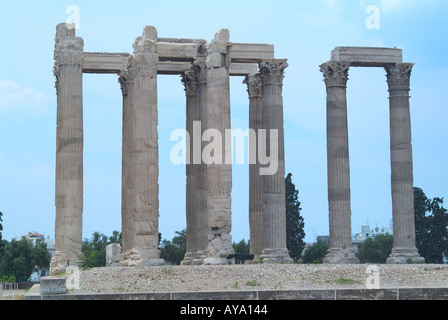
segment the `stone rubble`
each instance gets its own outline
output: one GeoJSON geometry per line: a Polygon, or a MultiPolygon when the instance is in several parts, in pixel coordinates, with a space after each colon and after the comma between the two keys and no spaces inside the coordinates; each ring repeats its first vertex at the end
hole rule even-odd
{"type": "MultiPolygon", "coordinates": [[[[275,265],[263,264],[249,265],[183,266],[147,266],[100,268],[84,270],[80,272],[80,293],[105,293],[170,292],[196,292],[269,290],[342,289],[346,288],[359,289],[366,288],[366,281],[369,275],[365,272],[369,265],[364,264],[352,265],[325,265],[285,264],[275,265]]],[[[380,271],[380,288],[439,288],[448,287],[448,265],[416,264],[404,265],[376,265],[380,271]]]]}

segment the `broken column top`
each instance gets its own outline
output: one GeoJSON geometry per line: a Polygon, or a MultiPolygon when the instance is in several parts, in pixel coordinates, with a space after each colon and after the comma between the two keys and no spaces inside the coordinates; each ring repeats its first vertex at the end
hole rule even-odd
{"type": "Polygon", "coordinates": [[[336,47],[332,52],[331,57],[331,61],[337,61],[347,63],[351,66],[360,67],[383,67],[388,64],[403,63],[402,54],[402,49],[393,48],[375,47],[336,47]]]}
{"type": "Polygon", "coordinates": [[[56,39],[60,39],[70,37],[75,37],[75,24],[63,23],[61,23],[57,25],[56,30],[56,39]]]}

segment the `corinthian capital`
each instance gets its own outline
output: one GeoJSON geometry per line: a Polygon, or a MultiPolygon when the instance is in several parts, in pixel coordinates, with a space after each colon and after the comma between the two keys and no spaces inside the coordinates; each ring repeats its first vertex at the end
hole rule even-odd
{"type": "Polygon", "coordinates": [[[324,76],[324,80],[327,87],[336,86],[346,86],[348,79],[348,72],[351,65],[344,63],[336,61],[331,61],[326,63],[325,63],[320,66],[320,70],[324,76]]]}
{"type": "Polygon", "coordinates": [[[412,70],[414,63],[398,63],[396,64],[387,65],[385,68],[387,75],[387,81],[390,88],[395,88],[399,87],[404,88],[410,88],[410,78],[412,70]]]}
{"type": "Polygon", "coordinates": [[[261,97],[262,95],[262,87],[261,78],[259,73],[255,73],[257,74],[251,74],[247,75],[243,83],[247,85],[247,90],[249,94],[249,98],[257,97],[261,97]]]}
{"type": "Polygon", "coordinates": [[[185,72],[182,76],[182,83],[184,84],[185,90],[187,97],[195,95],[197,92],[197,81],[194,70],[193,70],[185,72]]]}
{"type": "Polygon", "coordinates": [[[288,65],[287,60],[272,60],[268,61],[263,61],[259,63],[259,71],[261,78],[262,84],[269,84],[282,85],[284,77],[284,72],[288,65]]]}

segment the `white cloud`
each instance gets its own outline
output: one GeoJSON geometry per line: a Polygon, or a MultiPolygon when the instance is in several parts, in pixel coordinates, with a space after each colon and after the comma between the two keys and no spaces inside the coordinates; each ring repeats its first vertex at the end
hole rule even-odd
{"type": "Polygon", "coordinates": [[[7,111],[18,111],[36,114],[48,113],[49,100],[47,94],[43,91],[38,91],[33,88],[21,85],[10,79],[0,79],[0,112],[7,111]]]}

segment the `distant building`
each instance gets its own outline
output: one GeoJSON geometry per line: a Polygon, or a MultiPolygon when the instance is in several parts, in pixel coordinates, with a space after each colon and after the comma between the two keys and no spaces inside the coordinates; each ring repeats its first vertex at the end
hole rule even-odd
{"type": "MultiPolygon", "coordinates": [[[[50,236],[45,237],[44,235],[37,232],[38,231],[31,232],[31,230],[28,234],[22,237],[23,238],[27,239],[29,241],[34,245],[38,244],[39,243],[44,243],[47,245],[47,249],[51,256],[52,257],[54,253],[55,249],[54,244],[54,239],[50,239],[50,236]]],[[[30,277],[29,281],[40,281],[41,277],[50,275],[49,274],[49,269],[50,268],[46,267],[36,272],[33,272],[31,276],[30,277]]],[[[17,240],[19,239],[14,239],[17,240]]]]}
{"type": "Polygon", "coordinates": [[[377,235],[382,234],[388,234],[392,235],[393,229],[392,227],[382,227],[381,229],[377,227],[376,228],[371,230],[369,225],[365,225],[361,227],[361,232],[356,234],[352,237],[352,247],[356,254],[362,247],[362,245],[365,240],[369,238],[375,238],[377,235]]]}
{"type": "MultiPolygon", "coordinates": [[[[362,225],[364,226],[361,226],[361,232],[357,233],[352,236],[352,247],[356,254],[362,247],[362,245],[365,240],[369,238],[373,238],[380,234],[388,234],[392,235],[393,234],[393,230],[392,226],[390,227],[382,227],[381,229],[377,227],[371,231],[370,226],[366,225],[362,225]]],[[[322,240],[325,243],[329,244],[329,236],[324,235],[326,236],[317,236],[316,241],[322,240]]]]}

